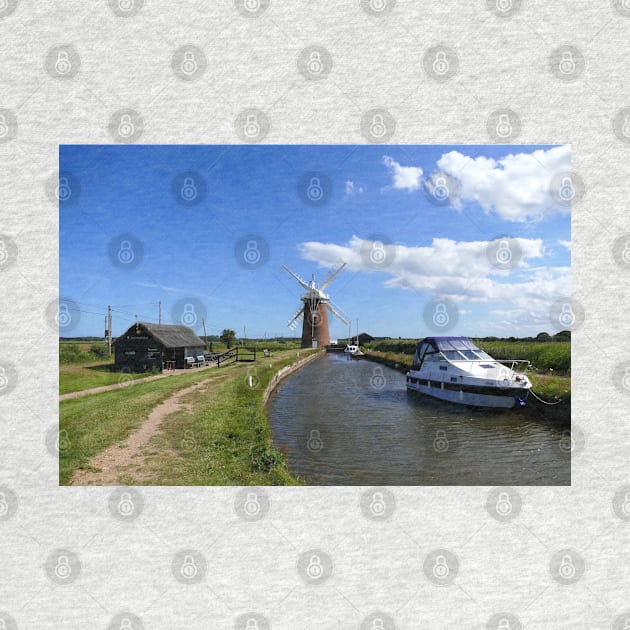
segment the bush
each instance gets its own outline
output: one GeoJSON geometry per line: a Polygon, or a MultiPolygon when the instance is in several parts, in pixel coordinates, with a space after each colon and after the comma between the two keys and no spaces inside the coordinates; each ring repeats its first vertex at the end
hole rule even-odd
{"type": "Polygon", "coordinates": [[[90,347],[89,352],[97,358],[104,358],[108,356],[108,352],[107,347],[103,344],[94,343],[90,347]]]}

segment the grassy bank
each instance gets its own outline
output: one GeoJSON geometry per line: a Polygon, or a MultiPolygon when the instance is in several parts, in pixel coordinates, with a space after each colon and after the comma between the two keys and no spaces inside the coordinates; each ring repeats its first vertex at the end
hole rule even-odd
{"type": "MultiPolygon", "coordinates": [[[[85,468],[92,457],[111,445],[123,440],[141,425],[153,408],[178,390],[208,378],[208,385],[184,397],[183,401],[190,405],[190,411],[179,411],[168,416],[162,424],[163,432],[155,438],[146,451],[147,463],[152,473],[149,483],[175,485],[270,485],[295,483],[287,470],[283,455],[272,447],[270,429],[262,403],[262,393],[272,375],[279,369],[295,361],[296,351],[289,350],[253,364],[233,364],[220,369],[187,373],[60,403],[60,484],[68,484],[75,468],[85,468]],[[252,375],[253,389],[249,387],[248,375],[252,375]]],[[[122,483],[134,484],[132,468],[122,479],[122,483]]],[[[300,356],[305,356],[311,351],[301,351],[300,356]]]]}
{"type": "Polygon", "coordinates": [[[113,363],[99,363],[92,365],[75,364],[65,365],[60,365],[59,372],[59,393],[62,394],[125,382],[139,378],[144,378],[153,374],[149,372],[142,373],[118,372],[112,370],[113,363]]]}

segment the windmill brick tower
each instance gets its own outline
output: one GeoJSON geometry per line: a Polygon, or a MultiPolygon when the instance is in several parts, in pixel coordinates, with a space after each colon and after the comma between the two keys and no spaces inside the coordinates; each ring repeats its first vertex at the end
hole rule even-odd
{"type": "Polygon", "coordinates": [[[294,328],[297,321],[303,318],[301,348],[307,348],[322,347],[330,344],[328,310],[345,324],[349,323],[331,303],[330,298],[324,291],[341,271],[346,267],[346,263],[341,263],[326,279],[318,288],[313,274],[310,283],[305,282],[301,277],[286,266],[282,267],[307,291],[300,298],[303,303],[302,307],[298,309],[289,321],[288,326],[294,328]]]}

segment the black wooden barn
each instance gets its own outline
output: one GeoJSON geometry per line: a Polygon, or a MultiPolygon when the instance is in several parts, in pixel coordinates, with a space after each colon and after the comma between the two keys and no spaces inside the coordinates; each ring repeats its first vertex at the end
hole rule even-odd
{"type": "Polygon", "coordinates": [[[116,370],[126,368],[134,372],[139,372],[153,370],[161,370],[169,362],[173,362],[172,367],[177,368],[185,368],[185,357],[203,355],[204,351],[204,342],[196,335],[192,329],[182,325],[167,325],[139,322],[131,327],[114,341],[116,370]]]}

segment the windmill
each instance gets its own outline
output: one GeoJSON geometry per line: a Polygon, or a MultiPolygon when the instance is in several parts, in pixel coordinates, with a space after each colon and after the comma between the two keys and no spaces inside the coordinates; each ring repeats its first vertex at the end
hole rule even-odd
{"type": "Polygon", "coordinates": [[[284,264],[283,267],[307,292],[300,297],[304,305],[296,311],[288,323],[288,327],[295,327],[295,323],[302,317],[303,320],[301,347],[306,348],[326,346],[330,344],[330,338],[328,320],[328,310],[345,324],[349,323],[330,302],[330,296],[323,292],[341,271],[347,266],[343,261],[326,279],[318,288],[314,273],[309,284],[284,264]]]}

